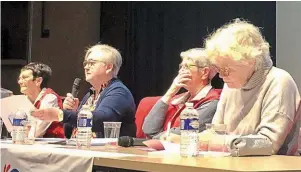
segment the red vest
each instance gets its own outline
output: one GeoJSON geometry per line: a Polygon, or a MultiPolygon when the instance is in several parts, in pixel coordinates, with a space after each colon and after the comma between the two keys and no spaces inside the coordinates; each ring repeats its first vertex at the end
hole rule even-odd
{"type": "MultiPolygon", "coordinates": [[[[185,105],[175,105],[169,104],[168,111],[167,111],[164,123],[163,130],[165,131],[167,128],[168,123],[171,122],[171,128],[178,127],[180,127],[180,114],[185,107],[185,105]]],[[[189,101],[194,104],[193,108],[198,108],[198,107],[206,102],[208,102],[214,100],[219,100],[220,94],[221,94],[221,90],[212,88],[205,97],[199,100],[195,100],[189,101]]],[[[172,98],[175,99],[181,96],[186,93],[184,93],[172,98]]]]}
{"type": "MultiPolygon", "coordinates": [[[[161,97],[162,96],[159,96],[155,97],[146,97],[141,100],[138,106],[136,113],[136,118],[135,122],[137,127],[136,137],[139,138],[146,138],[146,136],[143,131],[142,128],[143,123],[145,118],[148,114],[154,105],[161,97]]],[[[185,106],[181,107],[178,105],[172,105],[170,103],[168,109],[164,123],[163,129],[166,130],[168,122],[171,121],[171,127],[179,127],[180,125],[180,117],[179,119],[180,114],[185,107],[185,106]]],[[[194,103],[194,108],[196,108],[208,101],[215,100],[219,100],[220,95],[222,91],[221,89],[213,89],[213,88],[207,93],[206,97],[203,98],[199,100],[195,100],[191,102],[194,103]]],[[[174,97],[173,99],[175,99],[183,95],[183,94],[174,97]]]]}
{"type": "MultiPolygon", "coordinates": [[[[54,121],[49,127],[46,131],[46,132],[43,137],[46,138],[65,138],[63,126],[64,125],[60,122],[54,121]]],[[[55,93],[52,89],[48,88],[47,88],[44,93],[41,97],[39,101],[38,99],[34,105],[38,110],[40,108],[41,102],[46,95],[48,94],[52,94],[56,96],[57,97],[58,105],[62,110],[63,106],[62,100],[59,95],[55,93]]]]}

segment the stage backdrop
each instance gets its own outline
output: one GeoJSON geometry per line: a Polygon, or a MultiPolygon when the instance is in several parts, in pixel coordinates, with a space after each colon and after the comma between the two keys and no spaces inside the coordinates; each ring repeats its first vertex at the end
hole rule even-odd
{"type": "MultiPolygon", "coordinates": [[[[275,65],[276,31],[276,2],[102,2],[101,7],[100,32],[100,41],[117,47],[121,52],[124,59],[124,63],[120,72],[120,77],[133,93],[137,103],[144,97],[164,94],[172,82],[177,73],[178,67],[181,60],[180,55],[181,52],[194,47],[202,47],[204,39],[213,31],[224,24],[235,18],[244,18],[261,27],[263,34],[271,46],[271,54],[275,65]]],[[[213,86],[217,88],[221,88],[223,84],[217,75],[213,82],[213,86]]]]}

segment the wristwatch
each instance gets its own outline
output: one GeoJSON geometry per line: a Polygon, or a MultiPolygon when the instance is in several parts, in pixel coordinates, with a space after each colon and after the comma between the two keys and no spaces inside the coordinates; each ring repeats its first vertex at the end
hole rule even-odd
{"type": "Polygon", "coordinates": [[[63,121],[63,118],[64,114],[62,110],[60,108],[59,111],[58,116],[58,120],[59,122],[63,121]]]}

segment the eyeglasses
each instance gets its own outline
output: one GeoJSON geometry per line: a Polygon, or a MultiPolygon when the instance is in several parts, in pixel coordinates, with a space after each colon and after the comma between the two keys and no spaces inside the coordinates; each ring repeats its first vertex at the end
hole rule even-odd
{"type": "Polygon", "coordinates": [[[21,77],[17,78],[17,82],[22,81],[22,82],[31,80],[35,80],[35,78],[30,76],[19,76],[21,77]]]}
{"type": "Polygon", "coordinates": [[[229,76],[230,68],[226,67],[220,68],[216,66],[212,66],[214,69],[215,70],[221,75],[224,76],[229,76]]]}
{"type": "Polygon", "coordinates": [[[190,64],[184,63],[186,64],[181,64],[179,65],[179,69],[182,69],[184,67],[186,69],[191,69],[193,66],[198,67],[198,66],[194,64],[190,64]]]}
{"type": "Polygon", "coordinates": [[[86,67],[91,67],[94,66],[97,62],[101,62],[104,63],[106,62],[95,60],[86,60],[83,62],[83,66],[85,67],[88,66],[86,67]]]}

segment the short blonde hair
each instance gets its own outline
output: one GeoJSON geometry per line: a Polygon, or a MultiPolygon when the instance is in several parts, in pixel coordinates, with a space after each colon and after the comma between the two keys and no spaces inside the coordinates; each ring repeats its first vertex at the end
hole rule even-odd
{"type": "Polygon", "coordinates": [[[183,52],[182,51],[180,55],[183,60],[185,58],[191,60],[199,67],[208,67],[210,68],[210,72],[209,77],[208,76],[209,82],[216,74],[217,73],[213,71],[215,70],[211,70],[211,63],[208,58],[207,54],[204,48],[193,48],[183,52]]]}
{"type": "Polygon", "coordinates": [[[240,19],[236,19],[231,22],[225,25],[220,28],[214,33],[207,38],[205,42],[206,51],[211,62],[215,64],[215,58],[219,56],[227,56],[233,59],[233,60],[254,59],[256,60],[256,69],[257,69],[263,66],[263,62],[266,58],[270,59],[269,44],[270,43],[266,42],[261,33],[259,28],[248,22],[240,19]]]}
{"type": "Polygon", "coordinates": [[[119,51],[113,47],[105,44],[97,44],[89,48],[88,49],[85,56],[85,60],[89,56],[91,52],[100,52],[105,54],[105,56],[103,56],[103,60],[108,63],[112,63],[113,65],[113,76],[116,77],[117,77],[119,71],[122,64],[122,59],[121,55],[119,51]]]}

